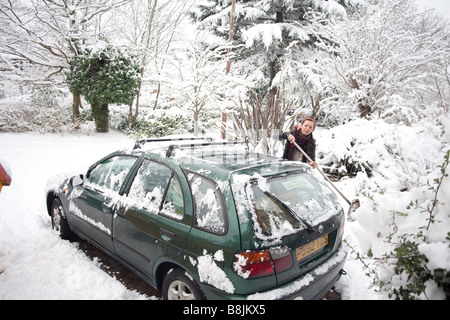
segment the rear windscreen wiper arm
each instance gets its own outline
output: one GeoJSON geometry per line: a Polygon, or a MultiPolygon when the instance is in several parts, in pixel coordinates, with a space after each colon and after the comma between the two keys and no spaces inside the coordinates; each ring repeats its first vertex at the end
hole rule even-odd
{"type": "Polygon", "coordinates": [[[314,232],[314,229],[312,225],[304,219],[298,215],[298,214],[282,201],[270,192],[264,191],[264,194],[274,201],[276,204],[280,206],[295,218],[299,221],[300,221],[307,227],[309,231],[314,232]]]}

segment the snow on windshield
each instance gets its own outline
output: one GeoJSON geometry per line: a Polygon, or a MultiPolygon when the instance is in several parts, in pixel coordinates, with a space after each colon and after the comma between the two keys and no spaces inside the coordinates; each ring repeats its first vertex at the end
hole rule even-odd
{"type": "Polygon", "coordinates": [[[311,174],[305,173],[301,173],[269,180],[272,193],[285,204],[289,206],[299,217],[306,220],[312,225],[316,225],[328,219],[340,211],[341,207],[338,199],[328,186],[311,174]]]}
{"type": "Polygon", "coordinates": [[[261,240],[268,241],[278,240],[285,236],[298,232],[306,228],[304,221],[314,226],[326,220],[339,213],[342,208],[336,196],[326,184],[312,174],[303,172],[269,178],[265,178],[258,174],[250,175],[234,175],[232,187],[238,215],[242,223],[247,222],[246,212],[250,212],[256,237],[261,240]]]}

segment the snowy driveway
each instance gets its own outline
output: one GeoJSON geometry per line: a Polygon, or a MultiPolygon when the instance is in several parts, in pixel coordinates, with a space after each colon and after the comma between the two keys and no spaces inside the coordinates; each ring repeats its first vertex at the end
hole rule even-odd
{"type": "Polygon", "coordinates": [[[107,154],[117,149],[132,147],[133,142],[122,134],[111,133],[106,135],[78,136],[45,135],[33,134],[0,134],[0,157],[10,165],[12,172],[12,186],[4,187],[0,195],[0,273],[0,300],[11,299],[145,299],[149,298],[134,291],[130,291],[118,281],[106,274],[81,251],[77,249],[77,244],[61,241],[58,235],[52,231],[50,220],[46,212],[45,201],[45,188],[48,178],[55,174],[80,171],[84,172],[90,164],[107,154]]]}

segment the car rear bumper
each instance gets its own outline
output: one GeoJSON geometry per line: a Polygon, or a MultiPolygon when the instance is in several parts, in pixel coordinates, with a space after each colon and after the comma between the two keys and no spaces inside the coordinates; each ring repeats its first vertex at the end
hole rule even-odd
{"type": "Polygon", "coordinates": [[[260,293],[256,293],[248,296],[244,296],[232,294],[227,294],[222,291],[209,287],[210,290],[204,290],[208,299],[217,300],[215,299],[238,300],[289,300],[296,299],[311,300],[323,298],[329,290],[333,287],[335,283],[340,277],[342,273],[343,267],[346,261],[348,250],[342,246],[339,250],[326,261],[317,267],[301,277],[294,280],[282,286],[269,290],[260,293]]]}
{"type": "Polygon", "coordinates": [[[252,300],[265,300],[298,299],[310,300],[321,299],[334,285],[336,281],[340,278],[347,256],[347,249],[342,246],[336,253],[323,263],[303,276],[293,281],[275,289],[260,293],[258,293],[248,296],[247,299],[252,300]]]}

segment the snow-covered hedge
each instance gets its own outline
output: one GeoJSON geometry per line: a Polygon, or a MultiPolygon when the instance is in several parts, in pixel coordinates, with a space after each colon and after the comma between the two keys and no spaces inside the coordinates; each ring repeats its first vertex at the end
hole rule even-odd
{"type": "Polygon", "coordinates": [[[52,92],[47,88],[35,90],[33,94],[3,99],[0,104],[0,132],[28,132],[30,131],[44,133],[71,133],[76,132],[78,125],[72,123],[72,114],[70,102],[65,101],[66,97],[65,95],[56,90],[52,92]]]}
{"type": "MultiPolygon", "coordinates": [[[[450,121],[447,114],[433,119],[424,120],[412,127],[398,124],[388,124],[381,120],[359,120],[327,130],[318,130],[316,137],[320,164],[330,164],[335,170],[346,171],[346,167],[339,165],[345,161],[362,164],[370,169],[370,178],[366,170],[359,171],[353,179],[344,179],[338,184],[350,198],[359,197],[362,206],[353,214],[356,221],[348,224],[348,244],[354,252],[347,264],[360,263],[370,277],[373,288],[380,292],[382,298],[413,299],[444,299],[449,295],[450,260],[449,216],[450,196],[450,180],[447,175],[450,171],[446,166],[450,152],[450,121]]],[[[339,284],[345,286],[345,280],[339,284]]]]}
{"type": "Polygon", "coordinates": [[[417,186],[421,177],[425,176],[436,167],[436,158],[442,158],[442,136],[443,130],[442,121],[447,121],[443,116],[435,120],[419,123],[414,126],[408,126],[396,124],[389,124],[382,120],[371,120],[359,119],[345,125],[337,126],[329,130],[321,131],[318,143],[318,157],[323,165],[328,166],[331,172],[338,172],[340,176],[348,176],[355,177],[360,171],[370,177],[374,175],[381,176],[395,183],[395,189],[406,190],[413,186],[417,186]]]}

